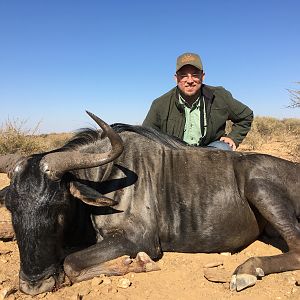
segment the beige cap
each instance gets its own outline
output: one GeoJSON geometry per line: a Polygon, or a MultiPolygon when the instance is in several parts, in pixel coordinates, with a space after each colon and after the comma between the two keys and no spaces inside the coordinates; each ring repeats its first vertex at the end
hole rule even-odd
{"type": "Polygon", "coordinates": [[[181,68],[186,65],[191,65],[199,69],[199,70],[203,70],[203,67],[202,62],[199,56],[199,55],[192,53],[184,53],[177,58],[176,68],[176,72],[181,68]]]}

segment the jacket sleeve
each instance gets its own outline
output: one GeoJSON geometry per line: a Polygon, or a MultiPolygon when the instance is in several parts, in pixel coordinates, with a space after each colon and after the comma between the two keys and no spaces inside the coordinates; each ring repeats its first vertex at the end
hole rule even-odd
{"type": "Polygon", "coordinates": [[[144,127],[148,127],[153,128],[160,131],[161,129],[161,119],[159,106],[157,101],[155,100],[154,100],[146,117],[142,124],[144,127]]]}
{"type": "Polygon", "coordinates": [[[227,136],[231,138],[235,143],[237,147],[240,144],[246,136],[250,130],[253,119],[253,111],[249,107],[237,100],[232,97],[231,93],[225,90],[226,91],[225,96],[225,101],[227,105],[229,113],[228,119],[233,121],[232,130],[227,136]]]}

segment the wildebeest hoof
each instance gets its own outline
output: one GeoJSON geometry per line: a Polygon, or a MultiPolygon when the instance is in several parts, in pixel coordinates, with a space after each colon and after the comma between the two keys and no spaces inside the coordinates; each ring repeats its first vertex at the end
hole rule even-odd
{"type": "Polygon", "coordinates": [[[232,277],[230,284],[230,290],[233,291],[240,291],[248,287],[254,286],[255,285],[257,281],[257,277],[253,275],[245,274],[241,274],[235,275],[235,273],[232,277]]]}
{"type": "Polygon", "coordinates": [[[136,257],[134,261],[136,262],[131,267],[133,268],[133,272],[147,272],[160,270],[159,266],[149,257],[147,253],[143,252],[139,252],[136,257]]]}
{"type": "Polygon", "coordinates": [[[77,270],[75,265],[70,258],[71,257],[66,257],[63,265],[64,271],[65,274],[70,281],[72,283],[76,282],[76,278],[80,275],[80,270],[77,270]]]}
{"type": "Polygon", "coordinates": [[[260,268],[256,268],[256,273],[257,277],[264,277],[265,275],[264,271],[260,268]]]}
{"type": "Polygon", "coordinates": [[[124,260],[124,265],[129,265],[134,261],[128,256],[126,256],[124,260]]]}
{"type": "Polygon", "coordinates": [[[147,253],[143,252],[139,252],[136,257],[136,260],[144,264],[146,264],[150,262],[153,262],[151,258],[149,257],[147,253]]]}

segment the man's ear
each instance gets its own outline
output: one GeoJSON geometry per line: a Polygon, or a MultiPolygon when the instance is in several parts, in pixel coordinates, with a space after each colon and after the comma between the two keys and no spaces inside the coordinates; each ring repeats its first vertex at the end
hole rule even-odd
{"type": "Polygon", "coordinates": [[[203,71],[202,74],[201,81],[204,81],[205,77],[205,73],[203,71]]]}
{"type": "Polygon", "coordinates": [[[113,206],[117,204],[118,204],[118,202],[114,200],[103,195],[94,189],[88,186],[83,184],[76,181],[72,181],[71,183],[70,181],[70,193],[75,197],[79,199],[85,203],[94,206],[113,206]]]}
{"type": "Polygon", "coordinates": [[[176,83],[177,85],[178,83],[178,78],[176,72],[174,75],[174,79],[176,83]]]}

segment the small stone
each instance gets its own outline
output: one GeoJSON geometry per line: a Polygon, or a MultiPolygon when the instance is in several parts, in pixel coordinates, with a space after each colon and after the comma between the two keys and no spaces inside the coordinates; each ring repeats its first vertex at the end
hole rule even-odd
{"type": "Polygon", "coordinates": [[[103,284],[106,285],[110,285],[112,282],[110,278],[105,277],[104,279],[103,277],[103,284]]]}
{"type": "Polygon", "coordinates": [[[208,264],[204,265],[204,268],[212,268],[217,267],[223,265],[223,262],[218,261],[220,262],[216,262],[206,263],[208,264]]]}
{"type": "Polygon", "coordinates": [[[231,274],[231,272],[225,270],[208,268],[209,269],[204,269],[204,277],[208,280],[213,282],[217,282],[226,283],[230,282],[231,274]]]}
{"type": "Polygon", "coordinates": [[[221,253],[220,254],[220,255],[227,256],[231,256],[231,253],[229,252],[223,252],[221,253]]]}
{"type": "Polygon", "coordinates": [[[117,286],[124,289],[128,288],[131,284],[130,280],[126,278],[121,278],[119,281],[117,286]]]}

